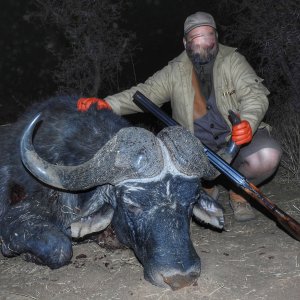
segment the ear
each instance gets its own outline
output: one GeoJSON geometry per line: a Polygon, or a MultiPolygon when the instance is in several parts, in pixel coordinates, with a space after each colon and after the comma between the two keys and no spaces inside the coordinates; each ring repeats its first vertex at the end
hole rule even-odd
{"type": "Polygon", "coordinates": [[[187,38],[183,37],[183,42],[185,50],[186,48],[186,39],[187,38]]]}
{"type": "Polygon", "coordinates": [[[193,215],[196,220],[201,223],[201,222],[204,223],[209,224],[219,229],[223,229],[224,227],[224,221],[223,210],[222,206],[202,190],[201,190],[199,199],[193,208],[193,215]]]}
{"type": "Polygon", "coordinates": [[[71,224],[71,236],[74,238],[80,238],[85,236],[89,234],[99,232],[103,230],[110,224],[113,217],[114,211],[110,204],[105,203],[97,212],[97,213],[87,218],[82,218],[79,220],[71,224]]]}
{"type": "Polygon", "coordinates": [[[77,219],[74,220],[71,225],[71,234],[73,238],[80,238],[92,233],[99,232],[103,230],[111,223],[116,205],[116,191],[114,186],[108,184],[101,186],[97,187],[91,197],[84,202],[77,216],[77,219]]]}

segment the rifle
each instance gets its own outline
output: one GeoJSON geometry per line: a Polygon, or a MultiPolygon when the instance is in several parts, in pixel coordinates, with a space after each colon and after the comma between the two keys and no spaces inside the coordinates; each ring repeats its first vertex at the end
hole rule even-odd
{"type": "MultiPolygon", "coordinates": [[[[206,146],[204,145],[204,150],[211,164],[218,169],[221,173],[225,175],[239,188],[240,188],[254,199],[258,203],[262,206],[275,218],[276,222],[284,228],[288,234],[289,234],[297,240],[300,241],[300,224],[294,219],[276,205],[253,184],[246,179],[243,175],[233,168],[225,160],[206,146]]],[[[167,126],[182,126],[165,113],[149,99],[140,92],[138,90],[133,97],[133,102],[144,111],[147,111],[151,113],[160,120],[167,126]]],[[[231,143],[227,150],[234,156],[238,151],[235,146],[231,143]]]]}

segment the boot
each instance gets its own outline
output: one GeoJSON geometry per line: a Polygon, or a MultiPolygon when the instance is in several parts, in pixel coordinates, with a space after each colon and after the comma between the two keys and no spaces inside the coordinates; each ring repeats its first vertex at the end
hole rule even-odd
{"type": "Polygon", "coordinates": [[[233,211],[235,220],[241,222],[252,220],[256,218],[254,211],[251,206],[244,197],[239,194],[238,194],[231,190],[230,189],[229,194],[230,205],[233,211]]]}

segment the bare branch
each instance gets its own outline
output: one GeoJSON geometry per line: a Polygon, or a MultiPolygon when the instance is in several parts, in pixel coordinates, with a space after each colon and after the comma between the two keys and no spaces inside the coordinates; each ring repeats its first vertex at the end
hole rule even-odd
{"type": "Polygon", "coordinates": [[[35,0],[37,10],[31,17],[38,18],[44,26],[60,34],[63,38],[59,41],[55,41],[57,35],[49,35],[53,40],[48,41],[48,50],[54,55],[59,58],[59,64],[54,74],[56,80],[61,91],[72,93],[76,92],[82,95],[91,96],[98,96],[103,93],[116,92],[118,88],[118,74],[122,68],[122,64],[129,62],[134,50],[133,44],[134,36],[131,32],[124,30],[120,25],[122,18],[122,12],[129,1],[114,1],[104,0],[98,1],[80,0],[67,0],[63,1],[55,0],[35,0]],[[54,46],[59,43],[57,47],[54,46]]]}

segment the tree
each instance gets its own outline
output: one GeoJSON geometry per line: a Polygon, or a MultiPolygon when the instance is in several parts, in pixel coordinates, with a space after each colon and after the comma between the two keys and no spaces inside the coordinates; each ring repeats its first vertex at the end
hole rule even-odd
{"type": "Polygon", "coordinates": [[[300,94],[299,90],[300,82],[300,75],[299,71],[300,61],[300,52],[299,48],[300,40],[300,11],[299,0],[221,0],[219,8],[222,15],[226,15],[227,23],[223,24],[224,35],[223,38],[226,43],[238,47],[256,69],[259,75],[263,77],[267,86],[271,92],[270,100],[272,100],[273,108],[277,110],[279,104],[284,110],[291,109],[300,111],[300,94]]]}
{"type": "Polygon", "coordinates": [[[1,78],[0,85],[0,123],[4,124],[15,120],[28,104],[50,94],[53,89],[54,84],[51,78],[52,67],[56,62],[55,58],[48,54],[44,47],[43,38],[44,35],[40,27],[28,22],[26,17],[28,10],[31,10],[32,0],[26,1],[14,1],[1,1],[0,6],[0,14],[1,22],[0,33],[1,37],[0,42],[0,74],[1,78]]]}
{"type": "Polygon", "coordinates": [[[47,30],[47,48],[58,60],[58,64],[54,73],[54,77],[58,85],[60,92],[72,93],[76,93],[87,96],[101,96],[105,93],[115,92],[120,89],[120,84],[119,77],[122,71],[124,64],[131,62],[131,58],[134,52],[133,41],[135,37],[132,33],[122,28],[122,12],[129,1],[117,1],[103,0],[99,1],[83,0],[35,0],[36,10],[30,14],[30,18],[35,21],[38,19],[47,30]]]}

